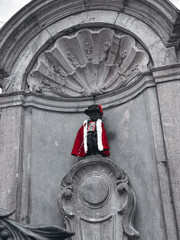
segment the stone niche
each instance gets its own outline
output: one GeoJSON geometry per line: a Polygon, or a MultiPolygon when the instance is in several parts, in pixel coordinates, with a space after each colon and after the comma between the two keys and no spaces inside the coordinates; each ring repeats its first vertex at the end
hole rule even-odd
{"type": "MultiPolygon", "coordinates": [[[[60,191],[60,184],[64,176],[73,166],[76,159],[70,155],[76,134],[85,119],[84,110],[93,103],[102,105],[104,113],[103,118],[110,147],[110,152],[113,163],[120,167],[126,172],[130,179],[137,199],[137,209],[135,225],[139,232],[141,240],[178,240],[180,235],[180,191],[179,187],[180,179],[179,169],[180,155],[179,140],[180,136],[179,121],[180,62],[179,33],[179,12],[166,0],[112,0],[98,0],[94,1],[68,0],[64,1],[52,0],[34,0],[12,18],[0,31],[0,86],[3,92],[0,96],[0,207],[7,209],[16,209],[16,218],[25,223],[63,226],[63,218],[57,207],[57,196],[60,191]]],[[[132,190],[128,182],[124,191],[118,192],[117,183],[125,178],[125,174],[118,179],[112,167],[104,162],[102,169],[112,168],[112,179],[108,178],[107,172],[99,172],[90,178],[84,173],[81,186],[77,183],[76,187],[69,182],[63,184],[63,192],[68,192],[62,198],[63,213],[67,226],[74,228],[76,213],[75,205],[72,201],[77,197],[79,210],[77,217],[83,226],[90,225],[90,230],[93,224],[99,229],[99,223],[94,223],[91,219],[97,221],[105,219],[107,215],[101,215],[102,219],[96,218],[95,212],[111,214],[103,223],[112,229],[106,234],[119,234],[126,233],[124,237],[134,238],[136,234],[131,228],[121,210],[128,199],[129,194],[126,190],[132,190]],[[103,195],[92,198],[91,193],[84,192],[94,180],[103,186],[103,195]],[[117,233],[113,232],[112,226],[116,226],[116,219],[120,223],[116,229],[122,229],[117,233]],[[82,195],[75,195],[77,188],[81,187],[82,195]],[[88,215],[91,206],[93,216],[88,215]],[[69,217],[68,211],[75,215],[69,217]],[[82,211],[88,212],[86,217],[82,211]]],[[[84,163],[89,159],[79,162],[76,166],[84,163]]],[[[79,225],[77,235],[81,237],[79,225]]]]}
{"type": "Polygon", "coordinates": [[[63,179],[61,183],[62,191],[58,201],[59,203],[59,208],[63,215],[66,224],[66,228],[76,233],[73,239],[80,240],[104,239],[113,240],[126,240],[130,237],[133,239],[139,237],[139,233],[134,228],[133,223],[136,205],[136,200],[135,195],[130,185],[129,179],[122,169],[120,168],[109,159],[101,157],[99,154],[95,156],[90,156],[83,160],[77,163],[63,179]]]}

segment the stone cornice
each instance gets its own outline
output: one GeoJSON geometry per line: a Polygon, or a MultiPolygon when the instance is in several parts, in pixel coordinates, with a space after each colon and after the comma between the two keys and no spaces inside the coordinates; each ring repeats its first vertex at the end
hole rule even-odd
{"type": "MultiPolygon", "coordinates": [[[[28,107],[34,107],[39,109],[52,111],[63,112],[83,112],[86,107],[94,103],[94,99],[92,97],[74,98],[60,98],[49,96],[45,96],[41,94],[33,93],[29,93],[22,91],[18,92],[0,94],[0,108],[5,108],[10,107],[21,106],[25,108],[28,107]]],[[[133,84],[132,85],[111,93],[102,95],[96,97],[95,102],[97,104],[101,104],[105,108],[110,108],[124,103],[132,99],[142,92],[147,88],[156,86],[150,72],[145,74],[145,75],[141,77],[138,81],[133,84]]]]}
{"type": "Polygon", "coordinates": [[[180,79],[180,64],[176,64],[176,65],[167,66],[159,68],[153,68],[151,69],[154,79],[156,83],[160,83],[174,81],[179,81],[180,79]]]}
{"type": "MultiPolygon", "coordinates": [[[[5,108],[18,106],[27,107],[32,107],[44,110],[54,111],[61,112],[83,112],[86,107],[94,103],[94,99],[90,97],[76,98],[62,98],[49,96],[45,96],[41,94],[34,93],[30,93],[23,91],[16,92],[7,94],[7,93],[0,94],[0,108],[5,108]]],[[[100,104],[103,105],[103,108],[110,108],[124,103],[132,99],[149,87],[154,87],[158,84],[161,84],[165,82],[180,81],[180,64],[175,64],[177,65],[166,66],[158,68],[151,68],[151,72],[147,73],[140,79],[132,85],[118,91],[96,97],[96,104],[100,104]]]]}
{"type": "Polygon", "coordinates": [[[48,45],[55,41],[55,37],[50,34],[47,27],[61,19],[71,15],[91,10],[112,10],[118,12],[118,13],[123,12],[135,17],[139,20],[143,21],[158,33],[165,42],[168,41],[168,37],[173,30],[173,25],[175,22],[178,14],[176,9],[171,4],[166,1],[156,1],[152,0],[140,1],[131,0],[127,1],[122,0],[108,1],[109,0],[104,1],[100,0],[96,1],[87,1],[77,0],[73,2],[69,0],[65,1],[45,0],[46,1],[38,0],[30,2],[9,21],[3,27],[0,32],[0,64],[1,62],[0,72],[10,73],[12,68],[17,58],[22,51],[31,39],[44,30],[49,37],[48,45]]]}

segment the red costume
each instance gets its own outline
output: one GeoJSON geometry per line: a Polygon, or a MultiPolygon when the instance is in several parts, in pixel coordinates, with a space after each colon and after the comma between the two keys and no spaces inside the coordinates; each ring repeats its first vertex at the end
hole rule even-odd
{"type": "MultiPolygon", "coordinates": [[[[87,134],[89,130],[88,123],[89,123],[88,120],[85,120],[82,127],[79,130],[77,134],[73,148],[71,154],[79,157],[83,157],[87,155],[88,151],[87,136],[87,134]]],[[[97,119],[95,122],[97,134],[97,148],[100,153],[104,156],[108,156],[110,155],[109,150],[109,145],[107,139],[106,132],[104,126],[104,125],[101,119],[97,119]]]]}

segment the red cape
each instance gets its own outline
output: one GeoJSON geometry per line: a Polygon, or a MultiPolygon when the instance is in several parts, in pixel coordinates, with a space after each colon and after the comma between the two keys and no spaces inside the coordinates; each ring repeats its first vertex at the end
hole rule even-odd
{"type": "MultiPolygon", "coordinates": [[[[86,155],[84,148],[84,128],[82,125],[78,132],[76,137],[72,151],[71,155],[75,155],[79,157],[85,157],[86,155]]],[[[103,149],[102,151],[103,155],[108,156],[110,155],[109,150],[109,145],[107,139],[106,133],[103,122],[102,125],[102,141],[103,149]]]]}

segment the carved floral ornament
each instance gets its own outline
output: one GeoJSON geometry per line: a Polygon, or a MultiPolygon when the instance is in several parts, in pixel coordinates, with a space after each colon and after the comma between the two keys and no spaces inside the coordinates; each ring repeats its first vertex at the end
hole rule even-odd
{"type": "Polygon", "coordinates": [[[49,49],[42,53],[41,53],[27,78],[27,83],[30,91],[52,96],[69,97],[88,97],[108,93],[130,85],[136,81],[137,81],[141,74],[148,70],[149,57],[147,53],[140,44],[137,44],[136,40],[131,36],[120,33],[115,33],[114,30],[107,28],[102,28],[98,30],[90,29],[83,29],[71,35],[60,37],[49,49]]]}

